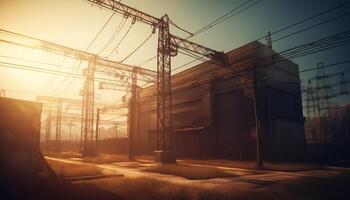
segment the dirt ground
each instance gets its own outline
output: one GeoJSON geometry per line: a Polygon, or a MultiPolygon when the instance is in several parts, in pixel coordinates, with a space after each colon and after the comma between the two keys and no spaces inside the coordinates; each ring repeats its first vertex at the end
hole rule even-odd
{"type": "Polygon", "coordinates": [[[62,199],[66,200],[113,199],[148,199],[152,200],[163,199],[186,199],[190,200],[205,199],[267,199],[271,200],[288,199],[350,199],[350,191],[348,187],[350,183],[350,168],[328,167],[305,163],[267,163],[264,170],[256,170],[252,167],[242,168],[242,165],[252,164],[226,160],[179,160],[177,164],[170,164],[162,165],[154,163],[150,157],[137,157],[132,161],[128,161],[125,156],[116,156],[106,155],[93,158],[81,158],[70,155],[51,155],[45,157],[52,168],[64,181],[58,185],[44,186],[40,192],[34,195],[36,199],[62,199]]]}

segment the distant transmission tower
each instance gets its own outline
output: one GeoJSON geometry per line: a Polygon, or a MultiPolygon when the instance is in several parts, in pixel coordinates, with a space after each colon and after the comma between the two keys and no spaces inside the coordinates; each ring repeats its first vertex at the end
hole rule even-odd
{"type": "Polygon", "coordinates": [[[46,131],[45,138],[46,146],[46,150],[49,150],[50,149],[51,133],[51,111],[49,111],[46,118],[46,129],[45,127],[46,131]]]}
{"type": "Polygon", "coordinates": [[[316,117],[315,99],[314,93],[314,89],[310,78],[308,81],[308,84],[306,88],[306,108],[307,118],[310,119],[316,117]]]}
{"type": "Polygon", "coordinates": [[[0,97],[6,97],[5,90],[6,89],[1,89],[0,92],[0,97]]]}
{"type": "Polygon", "coordinates": [[[329,113],[330,108],[330,104],[329,99],[333,97],[332,87],[329,82],[329,76],[327,75],[323,66],[324,65],[322,62],[317,64],[317,74],[315,78],[316,78],[316,86],[315,91],[317,103],[316,105],[317,109],[317,115],[319,118],[322,117],[327,117],[329,113]]]}

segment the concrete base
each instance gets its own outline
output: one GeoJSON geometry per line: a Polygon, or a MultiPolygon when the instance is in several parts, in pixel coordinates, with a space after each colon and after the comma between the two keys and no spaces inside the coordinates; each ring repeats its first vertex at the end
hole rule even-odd
{"type": "Polygon", "coordinates": [[[176,163],[176,161],[175,152],[173,151],[155,151],[154,154],[155,158],[155,162],[164,163],[176,163]]]}

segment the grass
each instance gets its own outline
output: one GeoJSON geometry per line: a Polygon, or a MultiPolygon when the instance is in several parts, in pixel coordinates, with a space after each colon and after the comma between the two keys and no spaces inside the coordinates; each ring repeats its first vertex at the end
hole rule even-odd
{"type": "Polygon", "coordinates": [[[177,176],[183,177],[187,179],[196,180],[208,179],[215,178],[231,177],[236,175],[216,168],[208,167],[200,167],[196,166],[196,167],[192,166],[177,164],[161,164],[155,166],[149,167],[143,170],[150,172],[159,173],[177,176]]]}

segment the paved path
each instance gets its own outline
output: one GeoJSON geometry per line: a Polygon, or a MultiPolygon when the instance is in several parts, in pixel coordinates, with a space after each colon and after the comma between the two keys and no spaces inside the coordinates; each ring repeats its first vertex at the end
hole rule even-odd
{"type": "Polygon", "coordinates": [[[244,169],[229,167],[219,167],[211,165],[195,164],[190,164],[186,163],[185,165],[217,168],[233,175],[232,177],[207,179],[203,180],[190,180],[182,177],[157,173],[147,172],[142,169],[146,168],[157,164],[150,162],[130,161],[132,162],[119,162],[104,164],[84,163],[78,159],[66,159],[47,157],[45,159],[74,164],[88,165],[97,167],[106,175],[121,174],[127,177],[143,177],[161,180],[166,182],[184,185],[188,185],[202,187],[219,187],[222,185],[235,187],[239,186],[248,189],[270,186],[279,183],[304,178],[330,178],[336,175],[339,175],[345,172],[350,173],[350,168],[325,167],[321,169],[293,172],[269,171],[260,170],[244,169]]]}

